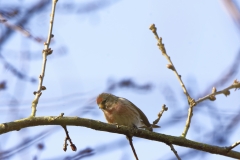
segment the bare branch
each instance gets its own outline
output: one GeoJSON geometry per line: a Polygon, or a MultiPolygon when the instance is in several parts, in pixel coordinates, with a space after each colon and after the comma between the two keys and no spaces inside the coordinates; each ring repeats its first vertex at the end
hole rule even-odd
{"type": "MultiPolygon", "coordinates": [[[[33,15],[37,15],[35,14],[41,11],[49,4],[49,0],[39,0],[39,1],[28,9],[27,9],[25,13],[15,24],[17,26],[23,26],[27,24],[33,16],[33,15]]],[[[8,38],[12,37],[10,35],[14,33],[12,29],[8,28],[7,29],[2,35],[0,38],[0,45],[3,46],[6,41],[7,43],[8,38]]]]}
{"type": "Polygon", "coordinates": [[[161,117],[165,110],[166,112],[168,110],[168,106],[167,108],[165,104],[163,104],[162,109],[158,114],[158,118],[155,120],[154,120],[152,125],[153,127],[157,125],[156,124],[160,121],[161,117]]]}
{"type": "Polygon", "coordinates": [[[177,152],[172,144],[167,144],[169,145],[171,149],[174,153],[178,160],[182,160],[181,159],[179,156],[177,152]]]}
{"type": "Polygon", "coordinates": [[[42,69],[41,73],[39,77],[39,83],[38,90],[39,91],[35,92],[35,97],[32,103],[32,111],[30,116],[33,117],[36,115],[36,110],[38,102],[39,99],[42,93],[41,91],[43,90],[43,79],[44,79],[46,64],[48,54],[49,56],[52,52],[52,51],[49,47],[51,40],[51,39],[53,36],[52,31],[54,19],[55,10],[56,6],[57,0],[52,0],[52,9],[50,19],[50,25],[48,35],[47,41],[44,44],[43,57],[42,69]]]}
{"type": "Polygon", "coordinates": [[[67,149],[67,139],[70,143],[70,146],[73,151],[76,151],[77,150],[77,146],[76,148],[75,144],[73,144],[68,132],[67,127],[64,125],[62,125],[63,128],[66,134],[66,139],[65,137],[63,149],[65,152],[67,149]]]}
{"type": "Polygon", "coordinates": [[[228,152],[237,146],[240,145],[240,141],[238,141],[236,142],[230,146],[228,147],[226,147],[228,151],[228,152]]]}
{"type": "Polygon", "coordinates": [[[28,75],[25,74],[15,67],[4,58],[2,54],[0,54],[0,61],[1,59],[6,69],[10,71],[13,75],[22,80],[29,81],[27,82],[35,83],[36,81],[36,79],[28,76],[28,75]]]}
{"type": "Polygon", "coordinates": [[[157,27],[156,29],[155,24],[152,24],[149,29],[152,31],[156,38],[158,42],[158,44],[157,44],[162,53],[162,55],[166,57],[166,58],[170,64],[167,65],[167,68],[171,69],[175,74],[180,83],[181,86],[187,98],[189,106],[188,115],[186,122],[186,124],[184,130],[182,134],[182,137],[186,137],[188,131],[190,127],[191,119],[193,115],[193,108],[196,104],[194,99],[191,98],[181,78],[181,75],[179,75],[170,58],[167,54],[164,44],[162,42],[162,38],[158,36],[157,31],[157,27]]]}
{"type": "Polygon", "coordinates": [[[213,92],[210,94],[202,98],[200,98],[196,101],[196,105],[197,104],[203,101],[208,99],[213,100],[212,98],[216,96],[214,95],[224,94],[226,96],[230,95],[230,91],[228,90],[232,89],[236,89],[235,90],[240,88],[240,82],[238,80],[234,80],[233,84],[226,88],[222,90],[217,92],[218,91],[213,92]]]}
{"type": "Polygon", "coordinates": [[[180,146],[182,146],[199,150],[211,153],[239,159],[240,157],[240,152],[232,151],[231,149],[228,153],[226,147],[220,147],[192,141],[181,137],[172,136],[148,131],[147,130],[137,129],[132,130],[130,127],[125,126],[117,127],[117,126],[113,124],[109,124],[89,119],[82,118],[76,117],[67,117],[55,118],[58,116],[51,116],[49,117],[31,117],[14,121],[15,122],[11,122],[0,124],[0,134],[6,133],[12,131],[17,131],[21,129],[34,126],[47,125],[60,125],[77,126],[81,126],[94,129],[96,130],[127,135],[131,135],[133,136],[151,140],[162,142],[168,144],[172,144],[180,146]]]}
{"type": "Polygon", "coordinates": [[[162,53],[163,57],[164,55],[165,57],[168,61],[170,64],[167,65],[167,68],[172,69],[170,70],[174,71],[175,74],[180,83],[185,95],[188,97],[186,98],[190,97],[188,92],[187,91],[187,90],[182,80],[181,79],[181,75],[179,75],[171,60],[166,51],[164,44],[162,42],[162,38],[158,36],[157,31],[157,27],[156,29],[155,24],[153,24],[150,26],[150,30],[152,30],[153,34],[154,34],[156,39],[157,39],[158,43],[159,44],[157,44],[162,53]]]}
{"type": "Polygon", "coordinates": [[[39,43],[43,41],[41,38],[33,36],[30,32],[24,29],[23,27],[15,25],[8,23],[6,19],[5,19],[3,15],[2,16],[0,12],[0,23],[4,24],[5,26],[13,30],[17,31],[21,33],[25,36],[32,39],[37,42],[39,43]]]}
{"type": "Polygon", "coordinates": [[[128,140],[132,150],[134,154],[136,160],[139,160],[136,152],[134,146],[132,142],[132,136],[126,136],[128,140]]]}

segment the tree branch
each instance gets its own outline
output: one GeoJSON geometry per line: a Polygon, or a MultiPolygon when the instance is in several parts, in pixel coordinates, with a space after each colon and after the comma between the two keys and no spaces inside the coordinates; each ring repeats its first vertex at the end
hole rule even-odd
{"type": "Polygon", "coordinates": [[[162,53],[163,57],[164,55],[166,59],[167,59],[170,64],[167,65],[167,68],[171,69],[175,74],[180,83],[181,87],[182,87],[183,91],[187,98],[189,106],[188,115],[184,129],[183,134],[182,132],[182,137],[184,137],[185,138],[190,127],[191,121],[191,119],[193,115],[193,108],[196,104],[194,99],[192,98],[191,97],[188,92],[181,78],[181,75],[179,75],[176,69],[166,51],[164,44],[162,42],[162,38],[158,36],[157,31],[157,27],[156,29],[155,24],[152,24],[149,29],[153,32],[154,35],[158,42],[157,44],[162,53]]]}
{"type": "Polygon", "coordinates": [[[235,90],[240,88],[240,82],[238,80],[234,80],[233,84],[226,88],[220,91],[216,91],[202,98],[200,98],[196,101],[196,105],[197,104],[203,101],[208,99],[213,100],[217,99],[215,97],[215,95],[221,94],[224,94],[226,96],[230,95],[230,91],[228,90],[232,89],[236,89],[235,90]]]}
{"type": "MultiPolygon", "coordinates": [[[[34,15],[38,13],[44,9],[48,5],[49,1],[50,0],[39,0],[39,1],[28,9],[27,9],[25,13],[15,24],[17,26],[24,26],[30,21],[33,16],[34,15]]],[[[15,33],[13,29],[7,28],[5,32],[4,32],[0,38],[0,46],[3,46],[11,36],[11,34],[15,33]]]]}
{"type": "Polygon", "coordinates": [[[55,118],[58,116],[51,116],[47,117],[31,117],[23,119],[18,120],[11,122],[0,124],[0,134],[6,133],[12,131],[18,131],[21,129],[29,127],[44,125],[62,125],[77,126],[81,126],[101,131],[106,131],[108,132],[121,134],[128,135],[132,135],[136,137],[162,142],[168,144],[172,144],[176,145],[195,149],[215,154],[217,154],[238,159],[240,158],[240,152],[232,151],[231,149],[228,153],[228,149],[225,147],[220,147],[206,144],[192,141],[181,137],[177,137],[148,131],[146,130],[139,129],[133,130],[131,128],[124,126],[117,127],[116,125],[109,124],[89,119],[82,118],[76,117],[63,117],[55,118]]]}
{"type": "Polygon", "coordinates": [[[52,31],[54,19],[56,4],[58,0],[52,0],[52,9],[50,19],[50,23],[48,35],[47,41],[44,44],[44,49],[42,54],[43,56],[42,69],[41,73],[39,77],[39,84],[37,92],[34,92],[35,97],[32,103],[31,109],[32,107],[31,115],[29,116],[34,117],[36,114],[36,110],[38,102],[39,99],[42,93],[41,91],[46,89],[45,85],[44,87],[43,85],[43,81],[45,73],[46,64],[47,58],[47,56],[51,54],[52,52],[51,48],[49,48],[50,43],[53,36],[52,31]]]}
{"type": "Polygon", "coordinates": [[[238,141],[236,142],[230,146],[228,147],[226,147],[229,151],[236,147],[236,146],[240,145],[240,141],[238,141]]]}
{"type": "Polygon", "coordinates": [[[182,160],[181,159],[178,154],[173,145],[172,144],[168,144],[175,155],[178,160],[182,160]]]}

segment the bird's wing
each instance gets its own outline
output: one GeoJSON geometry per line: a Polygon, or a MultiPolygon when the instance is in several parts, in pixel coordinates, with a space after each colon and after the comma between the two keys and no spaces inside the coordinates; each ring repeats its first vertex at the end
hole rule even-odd
{"type": "Polygon", "coordinates": [[[143,123],[144,124],[148,127],[151,127],[151,125],[148,120],[148,119],[144,113],[135,105],[130,101],[124,98],[122,99],[124,99],[130,103],[131,103],[131,105],[135,107],[135,108],[138,112],[143,123]]]}

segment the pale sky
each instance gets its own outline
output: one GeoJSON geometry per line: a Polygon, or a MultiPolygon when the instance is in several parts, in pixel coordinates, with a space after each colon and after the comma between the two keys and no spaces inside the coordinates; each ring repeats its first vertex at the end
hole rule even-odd
{"type": "MultiPolygon", "coordinates": [[[[112,1],[110,5],[97,10],[76,14],[75,10],[71,13],[66,13],[58,8],[69,1],[59,0],[57,6],[53,31],[54,41],[50,47],[55,51],[61,47],[67,50],[66,54],[48,59],[44,84],[48,88],[41,96],[37,111],[37,116],[56,116],[63,112],[68,116],[78,116],[106,122],[94,99],[97,95],[106,90],[107,83],[110,79],[116,82],[126,78],[132,79],[138,84],[152,83],[153,89],[148,92],[139,92],[129,89],[120,89],[113,92],[115,95],[129,99],[143,111],[151,122],[156,119],[158,113],[161,109],[162,104],[166,104],[169,109],[163,116],[159,124],[161,128],[153,131],[165,134],[180,136],[184,128],[187,117],[179,119],[176,110],[184,110],[187,114],[186,100],[181,87],[173,72],[165,67],[168,63],[157,47],[157,42],[149,28],[152,23],[156,24],[158,35],[162,37],[167,51],[187,88],[191,88],[192,97],[198,99],[199,94],[203,93],[212,83],[217,81],[228,71],[228,67],[232,64],[239,51],[239,32],[231,18],[220,0],[201,0],[196,1],[184,0],[177,1],[169,0],[128,1],[124,0],[112,1]],[[80,115],[81,108],[87,105],[93,106],[91,113],[80,115]],[[165,93],[169,93],[169,87],[174,93],[175,101],[167,100],[165,93]],[[163,124],[169,120],[180,121],[177,125],[169,126],[163,124]],[[80,112],[75,111],[80,108],[80,112]]],[[[124,159],[134,160],[132,152],[124,135],[101,132],[81,127],[68,127],[72,140],[79,150],[89,147],[96,149],[96,155],[85,159],[91,160],[124,159]],[[122,140],[127,142],[121,147],[106,148],[109,152],[104,152],[99,149],[101,145],[122,140]]],[[[0,109],[0,122],[16,120],[15,116],[9,116],[10,110],[7,101],[11,98],[10,94],[17,96],[20,103],[17,119],[29,116],[31,103],[33,96],[33,91],[37,90],[37,83],[33,84],[22,81],[18,85],[24,85],[24,90],[15,90],[17,80],[14,76],[9,83],[7,93],[2,93],[0,101],[3,104],[0,109]]],[[[133,137],[133,142],[139,159],[143,160],[147,159],[152,160],[175,158],[169,147],[162,143],[133,137]]],[[[21,69],[22,60],[12,58],[7,53],[11,50],[22,52],[26,51],[37,55],[42,53],[43,45],[26,38],[22,34],[18,33],[9,39],[5,46],[1,49],[1,53],[7,57],[9,62],[13,63],[21,69]]],[[[191,127],[186,138],[191,140],[206,143],[215,135],[209,135],[208,140],[204,136],[207,131],[213,128],[210,111],[204,106],[195,109],[200,111],[193,115],[191,127]],[[194,129],[194,125],[199,131],[197,135],[194,129]]],[[[44,160],[74,154],[69,147],[66,153],[61,150],[65,136],[61,127],[57,126],[58,130],[43,140],[45,149],[39,158],[44,160]]],[[[224,116],[230,115],[234,116],[240,105],[239,101],[240,91],[231,91],[231,95],[227,98],[222,95],[217,96],[217,100],[210,103],[218,109],[211,112],[220,112],[224,116]]],[[[19,137],[27,138],[54,127],[48,126],[30,128],[19,131],[1,135],[0,139],[6,139],[7,145],[0,144],[2,149],[8,149],[20,142],[19,137]]],[[[27,27],[33,34],[44,38],[47,36],[50,8],[48,7],[45,12],[35,16],[27,27]]],[[[25,72],[32,77],[38,78],[41,68],[41,58],[25,62],[25,72]]],[[[30,159],[36,154],[37,150],[35,146],[30,153],[24,150],[22,155],[13,156],[12,160],[19,160],[23,158],[30,159]]],[[[207,153],[204,159],[231,159],[207,153]]],[[[226,145],[239,141],[239,135],[233,134],[226,145]]],[[[191,149],[175,146],[179,154],[191,149]]],[[[76,1],[76,7],[89,2],[88,0],[76,1]]],[[[27,7],[32,2],[29,0],[17,1],[15,3],[25,3],[27,7]]],[[[234,79],[240,79],[239,72],[233,80],[218,90],[231,84],[234,79]]],[[[4,74],[9,77],[13,75],[7,70],[4,74]]],[[[199,155],[194,159],[200,159],[199,155]]],[[[239,147],[235,149],[240,151],[239,147]]]]}

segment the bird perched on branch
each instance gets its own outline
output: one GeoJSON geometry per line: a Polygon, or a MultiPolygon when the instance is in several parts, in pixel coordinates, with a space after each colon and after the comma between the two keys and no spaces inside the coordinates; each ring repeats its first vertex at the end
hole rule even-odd
{"type": "MultiPolygon", "coordinates": [[[[124,125],[129,127],[133,127],[144,128],[152,132],[152,128],[159,128],[159,126],[155,125],[151,125],[148,120],[144,113],[136,106],[131,102],[128,100],[124,98],[118,97],[114,95],[107,93],[101,93],[97,98],[97,103],[99,107],[104,113],[106,119],[108,123],[110,123],[120,125],[124,125]]],[[[135,157],[138,160],[138,157],[132,142],[132,136],[128,135],[126,135],[135,157]]]]}
{"type": "Polygon", "coordinates": [[[144,128],[152,132],[152,128],[158,128],[160,127],[156,125],[152,126],[145,115],[140,109],[127,99],[119,97],[116,96],[108,93],[101,93],[97,98],[97,103],[99,107],[104,113],[106,119],[108,123],[116,124],[119,125],[123,125],[127,126],[132,127],[144,128]]]}

